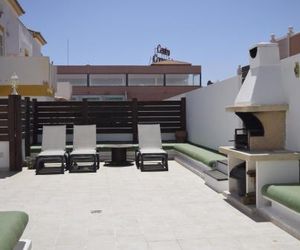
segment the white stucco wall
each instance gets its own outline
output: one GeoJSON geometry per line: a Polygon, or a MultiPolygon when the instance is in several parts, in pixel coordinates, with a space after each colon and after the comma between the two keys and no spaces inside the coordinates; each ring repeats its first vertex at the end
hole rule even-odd
{"type": "Polygon", "coordinates": [[[285,93],[288,100],[289,108],[287,113],[286,126],[286,148],[292,150],[300,151],[300,78],[295,77],[294,68],[296,62],[300,63],[300,54],[281,60],[282,78],[283,85],[285,93]]]}
{"type": "Polygon", "coordinates": [[[41,56],[43,55],[41,51],[42,49],[42,47],[40,43],[38,42],[32,37],[31,40],[32,38],[32,55],[30,56],[41,56]]]}
{"type": "Polygon", "coordinates": [[[29,84],[41,84],[44,82],[49,82],[50,74],[51,68],[50,70],[51,65],[48,57],[0,57],[0,83],[7,83],[14,71],[18,75],[20,83],[29,84]]]}
{"type": "Polygon", "coordinates": [[[182,99],[180,98],[185,98],[186,97],[186,93],[178,95],[165,99],[167,101],[178,101],[182,99]]]}
{"type": "Polygon", "coordinates": [[[241,85],[239,76],[236,76],[203,88],[190,92],[186,94],[187,116],[187,122],[188,140],[193,143],[216,149],[220,146],[225,145],[232,145],[228,142],[234,138],[234,129],[241,127],[241,123],[238,117],[234,113],[226,112],[224,107],[233,105],[236,96],[241,85]]]}
{"type": "Polygon", "coordinates": [[[18,15],[14,12],[9,4],[4,0],[0,0],[0,9],[4,12],[0,19],[0,24],[4,29],[4,56],[25,56],[25,48],[27,51],[29,56],[41,56],[41,45],[34,39],[29,31],[19,19],[18,15]]]}
{"type": "Polygon", "coordinates": [[[19,55],[19,20],[17,15],[12,9],[8,3],[4,0],[0,0],[0,5],[4,13],[3,13],[1,18],[0,19],[0,25],[5,28],[4,29],[4,54],[7,56],[15,55],[19,55]]]}
{"type": "Polygon", "coordinates": [[[19,43],[20,51],[19,55],[21,56],[25,56],[25,50],[27,50],[28,56],[33,56],[33,52],[32,54],[33,48],[33,40],[32,36],[28,31],[26,27],[20,22],[19,25],[19,43]]]}

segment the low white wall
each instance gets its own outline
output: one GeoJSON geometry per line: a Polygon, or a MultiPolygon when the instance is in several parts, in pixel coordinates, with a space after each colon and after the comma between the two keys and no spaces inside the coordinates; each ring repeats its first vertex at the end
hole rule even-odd
{"type": "Polygon", "coordinates": [[[58,98],[63,98],[67,100],[71,100],[72,94],[72,84],[71,86],[70,82],[57,82],[57,87],[56,85],[57,92],[56,90],[55,97],[58,98]]]}
{"type": "Polygon", "coordinates": [[[300,65],[300,54],[281,60],[282,78],[283,86],[288,100],[289,108],[287,113],[286,126],[286,148],[292,150],[300,151],[300,92],[300,78],[296,78],[294,71],[295,64],[297,61],[300,65]]]}
{"type": "Polygon", "coordinates": [[[228,141],[234,139],[234,129],[241,127],[242,123],[234,113],[226,112],[224,107],[233,105],[241,84],[240,76],[236,76],[220,82],[193,91],[186,94],[187,116],[187,122],[188,140],[193,143],[216,149],[220,146],[225,145],[233,145],[228,141]]]}
{"type": "Polygon", "coordinates": [[[49,77],[50,79],[50,65],[48,57],[23,57],[15,56],[17,57],[10,56],[12,57],[0,57],[0,83],[6,84],[9,82],[11,75],[15,72],[19,78],[20,84],[41,84],[44,82],[50,82],[49,77]]]}
{"type": "MultiPolygon", "coordinates": [[[[1,141],[0,144],[0,170],[9,170],[9,142],[7,141],[1,141]]],[[[23,139],[22,142],[22,160],[25,160],[25,139],[23,139]]]]}
{"type": "Polygon", "coordinates": [[[8,170],[9,168],[9,142],[7,141],[1,141],[0,144],[0,170],[8,170]]]}

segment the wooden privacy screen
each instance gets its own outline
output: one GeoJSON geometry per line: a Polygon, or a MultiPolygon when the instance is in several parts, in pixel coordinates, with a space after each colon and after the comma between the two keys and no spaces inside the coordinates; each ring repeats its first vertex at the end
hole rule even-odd
{"type": "Polygon", "coordinates": [[[8,99],[0,99],[0,141],[9,141],[9,167],[10,171],[22,171],[22,155],[23,141],[25,141],[25,155],[30,156],[30,146],[38,143],[38,135],[42,135],[42,127],[45,125],[59,125],[63,124],[67,126],[67,134],[73,134],[73,125],[96,124],[98,134],[103,134],[126,133],[132,134],[133,142],[137,143],[137,123],[159,123],[161,127],[162,133],[174,133],[181,130],[186,130],[186,106],[184,97],[179,101],[137,101],[135,98],[133,101],[111,102],[90,102],[86,101],[52,102],[39,102],[36,100],[31,101],[27,96],[23,101],[19,95],[10,95],[8,99]]]}
{"type": "Polygon", "coordinates": [[[0,141],[9,141],[8,130],[8,99],[0,99],[0,141]]]}
{"type": "Polygon", "coordinates": [[[133,101],[109,102],[79,101],[57,102],[43,102],[32,100],[32,106],[33,144],[37,144],[38,135],[42,133],[42,129],[43,125],[59,125],[63,124],[67,125],[67,134],[73,134],[73,125],[96,124],[97,128],[97,133],[101,134],[122,133],[131,133],[133,136],[133,142],[137,142],[137,123],[159,123],[163,133],[174,133],[179,130],[186,130],[185,111],[185,98],[180,101],[138,101],[134,99],[133,101]]]}
{"type": "Polygon", "coordinates": [[[21,171],[23,162],[22,157],[22,141],[25,137],[25,103],[21,100],[21,96],[17,95],[11,95],[6,99],[0,99],[0,141],[9,141],[9,171],[21,171]]]}

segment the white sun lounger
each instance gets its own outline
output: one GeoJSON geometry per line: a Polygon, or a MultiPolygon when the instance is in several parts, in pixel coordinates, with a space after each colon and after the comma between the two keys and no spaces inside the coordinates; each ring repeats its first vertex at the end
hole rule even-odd
{"type": "Polygon", "coordinates": [[[69,170],[71,172],[75,172],[87,170],[96,172],[99,167],[99,155],[97,152],[97,147],[96,142],[97,140],[96,125],[74,125],[73,149],[74,150],[70,153],[69,170]]]}
{"type": "Polygon", "coordinates": [[[42,146],[41,153],[38,154],[36,161],[36,174],[49,173],[64,173],[64,171],[67,166],[68,158],[67,154],[65,150],[66,144],[66,125],[59,125],[57,126],[43,126],[42,141],[42,146]],[[54,165],[50,168],[46,167],[46,163],[54,165]],[[61,163],[59,167],[56,167],[57,163],[61,163]]]}
{"type": "Polygon", "coordinates": [[[139,148],[136,154],[136,164],[138,169],[139,167],[141,171],[168,171],[168,155],[166,151],[162,149],[161,135],[160,126],[159,124],[138,124],[138,136],[139,148]],[[157,168],[157,164],[149,164],[149,166],[154,166],[149,168],[145,169],[144,161],[157,161],[161,161],[159,164],[160,168],[157,168]]]}

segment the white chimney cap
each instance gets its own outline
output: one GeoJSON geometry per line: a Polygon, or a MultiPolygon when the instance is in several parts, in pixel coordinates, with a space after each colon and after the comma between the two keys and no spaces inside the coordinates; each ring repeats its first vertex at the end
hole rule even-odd
{"type": "Polygon", "coordinates": [[[242,86],[235,100],[235,105],[238,106],[265,105],[275,105],[282,104],[286,103],[286,100],[282,85],[281,78],[281,72],[280,63],[278,43],[263,42],[255,45],[250,48],[249,53],[250,65],[250,69],[242,86]]]}

